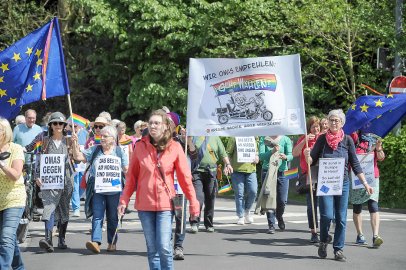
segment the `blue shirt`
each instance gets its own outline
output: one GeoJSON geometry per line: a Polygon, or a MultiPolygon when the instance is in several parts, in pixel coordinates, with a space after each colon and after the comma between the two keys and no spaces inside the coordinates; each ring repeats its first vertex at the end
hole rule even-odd
{"type": "MultiPolygon", "coordinates": [[[[14,128],[13,133],[13,142],[18,144],[24,147],[31,143],[35,138],[37,135],[43,131],[41,127],[35,124],[30,128],[27,127],[26,124],[19,124],[14,128]]],[[[30,164],[29,159],[29,155],[25,155],[25,162],[30,164]]]]}

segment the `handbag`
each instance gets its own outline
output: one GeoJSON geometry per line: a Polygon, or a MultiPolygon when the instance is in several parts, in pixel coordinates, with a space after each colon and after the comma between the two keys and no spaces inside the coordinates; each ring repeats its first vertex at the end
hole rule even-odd
{"type": "MultiPolygon", "coordinates": [[[[295,187],[298,194],[308,194],[310,190],[310,186],[309,182],[310,182],[308,178],[308,174],[301,174],[296,183],[295,187]]],[[[317,166],[313,166],[311,167],[312,183],[312,190],[315,191],[316,189],[317,182],[318,176],[318,164],[317,166]]]]}

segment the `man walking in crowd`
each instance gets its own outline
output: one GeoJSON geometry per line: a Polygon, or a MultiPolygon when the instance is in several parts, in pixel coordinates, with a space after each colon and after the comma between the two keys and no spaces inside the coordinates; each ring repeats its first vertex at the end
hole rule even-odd
{"type": "MultiPolygon", "coordinates": [[[[254,222],[253,217],[251,214],[251,208],[256,198],[258,184],[257,182],[256,169],[256,165],[259,161],[258,151],[256,142],[254,146],[256,151],[255,158],[252,163],[246,162],[239,162],[238,157],[236,141],[236,137],[230,137],[226,148],[227,152],[231,157],[231,164],[234,170],[231,176],[232,184],[234,192],[235,198],[236,207],[236,211],[238,218],[237,224],[239,225],[250,224],[254,222]]],[[[251,138],[255,141],[254,137],[251,138]]]]}
{"type": "MultiPolygon", "coordinates": [[[[217,183],[216,179],[217,163],[221,159],[224,163],[224,173],[227,175],[233,173],[233,169],[231,165],[223,144],[219,137],[215,136],[207,137],[201,136],[199,137],[193,137],[192,141],[197,150],[198,154],[196,159],[192,161],[192,170],[193,184],[196,192],[196,196],[200,204],[200,213],[204,202],[204,225],[207,232],[214,232],[213,220],[214,212],[214,207],[217,190],[217,183]]],[[[190,220],[191,228],[191,233],[197,233],[199,229],[200,218],[200,214],[195,220],[190,220]]]]}

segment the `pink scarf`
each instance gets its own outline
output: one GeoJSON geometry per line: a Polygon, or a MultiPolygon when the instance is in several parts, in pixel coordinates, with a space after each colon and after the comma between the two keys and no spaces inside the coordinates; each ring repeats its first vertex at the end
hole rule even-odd
{"type": "Polygon", "coordinates": [[[328,145],[334,150],[336,150],[338,147],[339,142],[341,142],[342,141],[344,137],[344,133],[342,129],[335,134],[333,134],[329,129],[326,133],[326,140],[328,145]]]}

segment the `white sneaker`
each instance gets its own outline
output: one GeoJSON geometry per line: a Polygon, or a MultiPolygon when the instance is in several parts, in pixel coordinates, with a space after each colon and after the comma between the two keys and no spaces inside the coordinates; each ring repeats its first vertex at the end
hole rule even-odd
{"type": "Polygon", "coordinates": [[[77,210],[73,211],[73,212],[72,216],[75,217],[80,217],[80,210],[77,210]]]}
{"type": "Polygon", "coordinates": [[[244,225],[245,224],[244,219],[243,217],[242,217],[238,219],[237,224],[240,225],[244,225]]]}
{"type": "Polygon", "coordinates": [[[250,224],[254,222],[254,218],[253,217],[250,213],[251,212],[246,212],[245,215],[245,222],[246,224],[250,224]]]}

